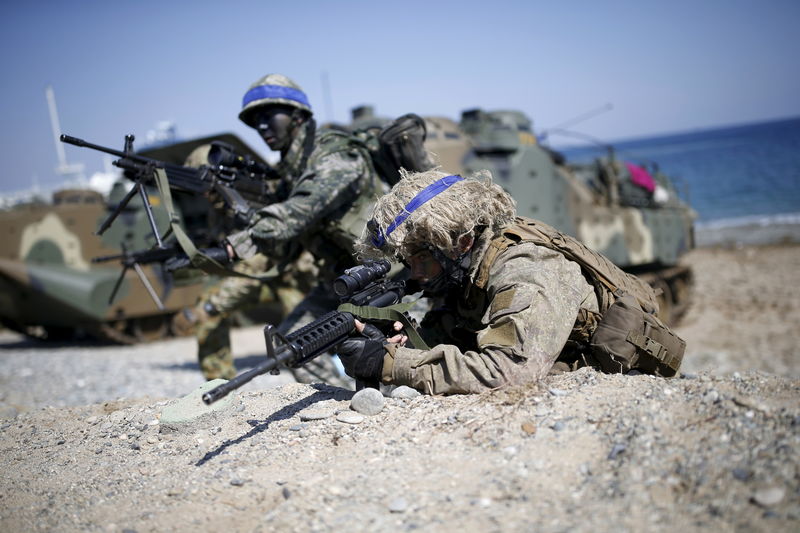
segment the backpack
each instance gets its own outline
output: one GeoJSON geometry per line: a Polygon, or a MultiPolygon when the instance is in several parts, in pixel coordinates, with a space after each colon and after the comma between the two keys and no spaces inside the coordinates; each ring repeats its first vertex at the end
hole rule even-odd
{"type": "Polygon", "coordinates": [[[626,373],[631,370],[668,377],[675,375],[679,369],[685,349],[685,341],[672,332],[656,315],[658,308],[655,292],[648,284],[637,277],[623,271],[600,253],[593,251],[574,238],[544,223],[530,219],[518,217],[515,224],[503,230],[503,238],[495,240],[490,246],[480,267],[475,284],[482,288],[486,284],[490,267],[497,255],[509,247],[522,242],[529,242],[555,250],[580,265],[585,276],[595,289],[601,317],[589,341],[590,351],[602,371],[626,373]]]}
{"type": "Polygon", "coordinates": [[[401,178],[400,169],[416,172],[428,170],[434,166],[424,146],[427,131],[424,120],[416,114],[410,113],[393,120],[379,129],[374,127],[358,130],[352,133],[363,142],[369,151],[373,165],[383,180],[391,186],[397,183],[401,178]]]}

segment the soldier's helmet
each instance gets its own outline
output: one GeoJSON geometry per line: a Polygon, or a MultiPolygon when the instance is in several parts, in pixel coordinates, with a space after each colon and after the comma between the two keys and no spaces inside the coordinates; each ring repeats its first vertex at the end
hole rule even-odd
{"type": "Polygon", "coordinates": [[[264,106],[277,104],[290,106],[301,110],[311,115],[312,111],[308,98],[300,86],[289,78],[280,74],[268,74],[252,84],[243,97],[242,108],[238,118],[249,126],[254,127],[253,118],[255,111],[264,106]]]}

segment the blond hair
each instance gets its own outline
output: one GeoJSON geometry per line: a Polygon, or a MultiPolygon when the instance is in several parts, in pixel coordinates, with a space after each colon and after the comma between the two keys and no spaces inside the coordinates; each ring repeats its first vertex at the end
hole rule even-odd
{"type": "Polygon", "coordinates": [[[365,229],[356,247],[363,258],[382,256],[401,258],[425,245],[431,245],[447,253],[456,249],[460,236],[471,234],[477,227],[485,227],[497,232],[512,222],[516,214],[516,207],[513,198],[498,185],[493,183],[489,171],[482,171],[453,184],[420,206],[386,236],[385,232],[398,216],[406,211],[408,203],[422,190],[448,175],[438,169],[417,173],[409,173],[401,169],[402,178],[389,193],[379,199],[374,207],[370,224],[365,229]],[[377,228],[384,233],[385,243],[379,249],[375,242],[377,228]]]}

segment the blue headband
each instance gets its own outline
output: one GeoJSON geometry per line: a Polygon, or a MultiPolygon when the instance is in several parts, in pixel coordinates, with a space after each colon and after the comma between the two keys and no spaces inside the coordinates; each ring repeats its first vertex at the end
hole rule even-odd
{"type": "Polygon", "coordinates": [[[262,85],[251,88],[247,91],[243,98],[242,108],[253,101],[268,98],[279,98],[294,101],[311,108],[306,95],[303,91],[294,88],[276,85],[262,85]]]}
{"type": "Polygon", "coordinates": [[[462,176],[454,175],[450,175],[440,179],[423,189],[407,204],[403,210],[388,227],[385,233],[372,221],[372,229],[375,234],[372,238],[372,244],[378,248],[382,248],[386,242],[386,238],[417,209],[432,198],[441,193],[456,183],[463,180],[462,176]]]}

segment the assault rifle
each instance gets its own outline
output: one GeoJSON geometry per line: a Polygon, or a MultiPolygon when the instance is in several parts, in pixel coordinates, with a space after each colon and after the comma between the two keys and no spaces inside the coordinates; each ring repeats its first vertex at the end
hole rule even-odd
{"type": "MultiPolygon", "coordinates": [[[[266,361],[238,375],[231,380],[203,394],[202,399],[206,404],[211,404],[260,375],[267,373],[277,374],[279,365],[300,367],[348,338],[354,330],[354,318],[390,320],[398,320],[404,323],[411,342],[415,347],[424,348],[424,343],[418,335],[412,323],[397,309],[394,316],[378,316],[377,308],[384,308],[398,304],[406,293],[405,281],[386,279],[390,266],[389,261],[376,261],[357,266],[347,270],[334,281],[334,290],[344,305],[324,315],[315,321],[285,336],[278,332],[274,326],[267,324],[264,329],[266,348],[266,361]]],[[[357,383],[357,389],[367,387],[378,388],[378,383],[357,383]]]]}

